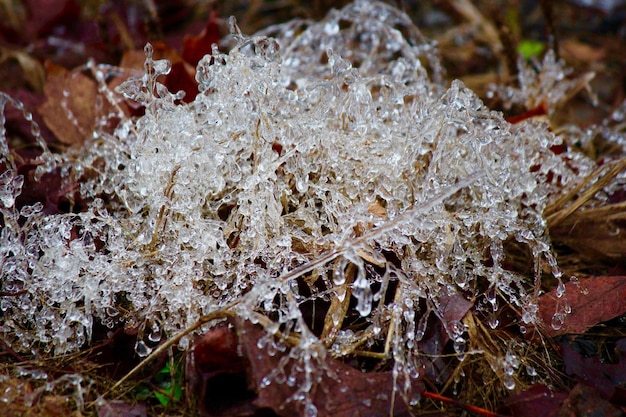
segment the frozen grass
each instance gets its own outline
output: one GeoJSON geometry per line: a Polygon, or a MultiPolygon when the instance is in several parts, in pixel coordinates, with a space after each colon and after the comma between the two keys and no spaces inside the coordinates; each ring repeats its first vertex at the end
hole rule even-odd
{"type": "MultiPolygon", "coordinates": [[[[78,183],[88,209],[78,214],[44,214],[41,205],[15,207],[23,182],[4,137],[1,141],[4,172],[0,177],[0,210],[3,226],[0,238],[2,292],[20,294],[0,297],[0,334],[17,351],[44,355],[76,351],[91,341],[94,319],[111,328],[122,325],[139,328],[136,352],[144,357],[160,341],[195,323],[199,318],[229,305],[238,316],[265,325],[272,350],[285,348],[270,336],[279,332],[298,336],[289,356],[306,376],[297,399],[304,401],[327,355],[342,356],[352,352],[355,342],[364,350],[385,347],[384,354],[391,361],[400,393],[409,392],[411,383],[421,372],[419,344],[431,314],[441,319],[461,361],[468,352],[468,322],[450,318],[441,301],[460,296],[496,329],[500,297],[520,312],[520,327],[536,324],[538,290],[544,262],[559,282],[561,275],[549,245],[543,211],[549,199],[592,165],[578,155],[555,155],[549,147],[561,143],[542,123],[531,120],[512,126],[457,81],[445,89],[436,49],[400,11],[379,2],[359,1],[317,22],[289,22],[252,37],[241,36],[233,22],[232,48],[228,54],[216,51],[199,62],[197,74],[201,92],[192,103],[183,104],[156,79],[169,71],[169,62],[154,60],[148,44],[144,77],[129,78],[117,91],[146,107],[144,117],[124,118],[114,132],[96,131],[83,147],[54,155],[43,144],[39,174],[60,168],[67,183],[78,183]],[[503,245],[510,240],[528,247],[533,256],[534,277],[523,276],[505,267],[503,245]],[[314,333],[303,304],[319,300],[331,304],[323,334],[314,333]],[[357,326],[343,325],[345,317],[352,317],[357,326]]],[[[515,349],[490,360],[491,369],[511,390],[521,363],[515,349]]],[[[562,76],[557,63],[547,58],[542,83],[553,84],[562,76]]],[[[532,79],[511,94],[540,96],[542,89],[528,90],[532,79]]],[[[558,327],[569,307],[563,302],[551,325],[558,327]]],[[[106,80],[104,68],[92,67],[97,79],[106,80]]],[[[1,107],[20,104],[2,95],[1,107]]],[[[115,106],[122,99],[108,91],[107,97],[115,106]]],[[[179,341],[181,350],[190,347],[190,336],[179,341]]]]}

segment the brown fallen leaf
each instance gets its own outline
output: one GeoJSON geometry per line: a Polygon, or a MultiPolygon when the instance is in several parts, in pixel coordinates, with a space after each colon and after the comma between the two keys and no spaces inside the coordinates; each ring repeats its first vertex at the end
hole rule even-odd
{"type": "MultiPolygon", "coordinates": [[[[269,409],[279,416],[293,416],[304,415],[302,403],[292,399],[299,387],[273,381],[269,384],[262,383],[263,379],[279,367],[281,359],[289,355],[289,351],[270,354],[265,347],[259,347],[258,341],[266,336],[265,331],[246,321],[233,326],[226,326],[209,331],[217,333],[204,337],[204,345],[198,344],[193,352],[190,379],[196,382],[192,389],[201,405],[200,409],[203,416],[248,416],[269,409]],[[246,366],[247,382],[240,379],[242,366],[246,366]],[[213,390],[218,386],[213,379],[217,379],[221,384],[219,391],[226,394],[216,395],[213,390]],[[238,344],[232,344],[235,333],[238,344]],[[233,402],[234,397],[240,399],[238,403],[233,402]]],[[[409,409],[400,394],[393,395],[393,377],[391,371],[364,373],[328,356],[325,362],[327,370],[309,393],[312,403],[317,409],[317,417],[373,417],[393,414],[395,417],[410,416],[409,409]]],[[[303,375],[287,362],[285,370],[288,377],[291,371],[298,381],[303,375]]],[[[416,379],[413,383],[414,395],[424,391],[423,383],[416,379]]]]}
{"type": "MultiPolygon", "coordinates": [[[[34,91],[39,92],[43,89],[45,74],[44,68],[39,61],[29,54],[25,52],[18,50],[0,46],[0,62],[6,67],[6,61],[10,60],[14,60],[18,63],[25,81],[34,91]]],[[[13,74],[3,74],[9,76],[13,74]]]]}
{"type": "Polygon", "coordinates": [[[581,417],[592,416],[615,417],[624,416],[623,412],[609,402],[603,399],[594,388],[583,384],[577,384],[572,390],[567,398],[562,405],[558,415],[560,417],[581,417]]]}
{"type": "Polygon", "coordinates": [[[47,78],[44,87],[44,93],[47,99],[45,103],[38,109],[46,125],[55,135],[59,141],[67,145],[81,145],[93,132],[96,122],[96,103],[98,94],[96,82],[83,74],[71,72],[50,62],[46,62],[47,78]]]}
{"type": "Polygon", "coordinates": [[[256,396],[252,382],[248,381],[247,371],[250,367],[247,357],[242,351],[233,325],[226,322],[211,329],[198,339],[190,355],[190,359],[187,363],[187,379],[191,396],[197,400],[199,415],[206,417],[240,417],[253,415],[256,408],[253,402],[256,396]]]}
{"type": "Polygon", "coordinates": [[[368,205],[368,212],[384,220],[388,220],[388,217],[386,208],[382,205],[380,201],[376,201],[368,205]]]}
{"type": "MultiPolygon", "coordinates": [[[[626,226],[625,215],[622,210],[616,208],[610,216],[605,212],[599,212],[599,210],[589,210],[589,215],[584,212],[577,212],[566,222],[550,229],[550,233],[554,243],[565,245],[574,250],[581,259],[590,262],[607,261],[614,262],[623,259],[626,254],[626,239],[620,238],[620,231],[626,226]]],[[[607,211],[610,211],[612,206],[606,206],[607,211]]]]}
{"type": "Polygon", "coordinates": [[[586,354],[579,353],[576,348],[577,342],[575,339],[570,341],[567,338],[560,343],[562,359],[565,366],[565,372],[590,387],[593,387],[595,394],[606,400],[624,404],[624,384],[626,384],[626,360],[623,359],[626,352],[626,339],[622,339],[616,342],[615,347],[615,353],[621,359],[616,363],[609,363],[597,355],[585,353],[586,354]]]}
{"type": "Polygon", "coordinates": [[[525,391],[507,398],[499,411],[500,413],[504,413],[518,417],[557,417],[562,404],[567,398],[567,394],[562,392],[556,392],[543,385],[535,385],[530,387],[525,391]]]}
{"type": "Polygon", "coordinates": [[[217,15],[214,11],[210,16],[204,29],[198,36],[186,35],[183,41],[183,48],[182,55],[184,60],[195,67],[204,56],[211,53],[213,44],[218,44],[220,39],[220,25],[217,18],[217,15]]]}
{"type": "Polygon", "coordinates": [[[626,313],[626,276],[599,276],[585,279],[580,281],[580,288],[572,282],[565,284],[566,292],[560,299],[556,295],[556,289],[541,296],[539,300],[539,316],[544,324],[543,332],[546,336],[553,337],[568,334],[581,334],[599,323],[607,321],[626,313]],[[567,315],[561,328],[557,330],[551,327],[552,317],[557,309],[557,304],[566,302],[571,306],[571,314],[567,315]]]}
{"type": "MultiPolygon", "coordinates": [[[[169,91],[175,93],[181,90],[186,92],[183,101],[188,103],[194,100],[198,92],[198,85],[195,79],[195,67],[184,61],[177,51],[163,42],[159,41],[152,42],[154,60],[167,59],[171,64],[171,69],[169,74],[159,76],[158,81],[162,83],[167,87],[169,91]]],[[[121,60],[119,66],[127,71],[129,75],[139,76],[143,73],[146,56],[144,50],[129,50],[124,52],[121,60]]],[[[127,76],[120,76],[109,82],[109,88],[113,89],[127,78],[127,76]]],[[[129,100],[125,100],[126,105],[135,110],[140,106],[136,103],[129,100]]]]}
{"type": "Polygon", "coordinates": [[[345,282],[335,290],[335,296],[331,298],[331,303],[325,317],[322,333],[320,339],[328,349],[334,342],[338,332],[342,325],[348,311],[352,292],[351,285],[354,279],[356,271],[354,264],[349,264],[345,272],[345,282]]]}
{"type": "Polygon", "coordinates": [[[146,417],[148,410],[146,404],[131,404],[124,401],[116,400],[112,401],[104,401],[97,409],[98,417],[146,417]]]}
{"type": "Polygon", "coordinates": [[[569,62],[573,61],[584,62],[599,62],[606,58],[606,49],[601,46],[595,46],[572,39],[567,39],[560,43],[561,51],[561,56],[569,62]]]}
{"type": "MultiPolygon", "coordinates": [[[[317,417],[373,417],[393,414],[395,417],[410,416],[409,409],[398,393],[394,397],[392,372],[364,373],[330,357],[325,363],[329,371],[324,374],[321,381],[310,392],[313,405],[317,408],[317,417]]],[[[270,356],[265,349],[258,349],[257,341],[264,336],[264,331],[257,328],[246,322],[240,336],[240,340],[248,357],[257,359],[251,361],[252,378],[258,388],[258,397],[255,401],[256,406],[272,408],[279,416],[304,415],[302,405],[289,400],[298,388],[274,382],[261,388],[261,380],[279,366],[281,355],[270,356]]],[[[424,387],[421,381],[413,381],[414,391],[423,393],[424,387]]]]}

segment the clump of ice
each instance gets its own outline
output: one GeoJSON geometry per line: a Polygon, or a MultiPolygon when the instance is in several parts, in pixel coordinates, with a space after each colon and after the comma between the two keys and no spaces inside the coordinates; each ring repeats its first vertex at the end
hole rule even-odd
{"type": "MultiPolygon", "coordinates": [[[[302,390],[315,382],[314,367],[329,351],[308,328],[299,304],[311,298],[344,297],[349,284],[359,317],[379,331],[360,331],[354,335],[384,342],[390,327],[394,329],[390,350],[395,372],[409,380],[419,375],[417,341],[422,337],[428,313],[443,317],[442,297],[461,295],[474,303],[485,289],[503,294],[524,313],[524,323],[536,321],[536,293],[527,293],[526,278],[504,268],[503,243],[511,238],[531,247],[538,281],[543,259],[554,265],[542,212],[549,198],[576,176],[549,147],[560,142],[544,125],[529,121],[511,127],[498,112],[491,111],[459,81],[444,89],[436,49],[400,11],[379,2],[358,1],[316,23],[291,23],[270,29],[275,37],[235,35],[236,46],[227,54],[217,52],[198,63],[199,96],[187,105],[156,80],[169,70],[169,62],[153,60],[148,44],[145,76],[127,80],[117,91],[146,107],[144,117],[123,120],[113,134],[98,132],[81,148],[59,155],[43,152],[43,167],[61,165],[69,181],[80,181],[81,192],[90,207],[82,213],[45,215],[38,205],[17,210],[15,203],[22,184],[3,137],[4,172],[0,177],[2,316],[0,334],[17,351],[65,353],[88,344],[95,319],[110,327],[122,324],[139,328],[137,352],[145,356],[158,341],[194,323],[201,316],[236,302],[235,312],[257,323],[261,314],[277,322],[273,329],[300,333],[300,346],[290,353],[308,375],[302,390]],[[297,282],[318,281],[303,294],[297,282]],[[391,302],[384,292],[393,287],[396,292],[391,302]]],[[[460,353],[466,336],[463,323],[457,321],[447,327],[460,353]]],[[[181,340],[181,348],[189,347],[189,338],[181,340]]]]}

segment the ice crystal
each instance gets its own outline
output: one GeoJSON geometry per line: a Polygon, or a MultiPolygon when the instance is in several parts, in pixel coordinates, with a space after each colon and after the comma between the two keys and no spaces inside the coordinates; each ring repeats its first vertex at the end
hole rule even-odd
{"type": "Polygon", "coordinates": [[[544,105],[550,114],[580,89],[586,89],[590,94],[589,82],[594,78],[595,74],[591,72],[578,77],[571,77],[572,70],[566,67],[563,61],[557,59],[554,51],[550,50],[545,55],[541,63],[535,58],[528,62],[519,59],[518,64],[519,73],[518,78],[519,87],[495,85],[491,86],[488,96],[498,95],[503,101],[506,108],[510,108],[515,105],[522,105],[527,109],[534,109],[544,105]]]}
{"type": "MultiPolygon", "coordinates": [[[[327,353],[346,355],[355,340],[387,341],[398,389],[410,396],[410,382],[420,374],[418,342],[424,335],[430,315],[445,319],[443,297],[460,296],[472,301],[488,299],[479,309],[497,312],[496,292],[521,310],[526,325],[536,321],[537,295],[525,291],[524,277],[504,268],[504,242],[511,239],[531,248],[539,281],[544,259],[553,264],[542,211],[550,197],[576,176],[549,147],[561,143],[543,124],[531,120],[512,126],[457,80],[446,90],[434,44],[423,37],[405,14],[380,2],[358,1],[316,23],[299,21],[273,27],[253,37],[242,36],[234,26],[234,48],[202,58],[196,70],[200,93],[191,104],[180,103],[181,94],[168,91],[156,78],[169,71],[169,62],[154,60],[148,44],[144,76],[128,78],[116,91],[145,107],[145,115],[136,119],[123,118],[114,132],[98,131],[83,146],[60,155],[49,152],[41,140],[40,174],[60,167],[66,181],[77,182],[88,208],[80,213],[46,214],[40,205],[15,207],[23,184],[4,136],[1,145],[5,171],[0,177],[2,319],[0,333],[14,350],[38,353],[76,351],[91,340],[94,319],[112,328],[122,324],[138,328],[137,354],[146,356],[159,341],[194,323],[199,317],[229,305],[241,317],[266,326],[269,337],[258,342],[281,353],[286,349],[271,336],[277,332],[298,334],[300,342],[285,356],[291,365],[277,370],[274,380],[297,386],[303,397],[320,377],[327,353]],[[362,328],[336,330],[334,339],[322,340],[310,330],[304,302],[353,297],[356,317],[364,323],[362,328]]],[[[445,326],[459,355],[466,350],[467,326],[457,319],[445,326]]],[[[315,415],[315,406],[305,401],[307,414],[315,415]]],[[[344,315],[334,314],[333,321],[339,327],[344,315]]],[[[179,346],[186,349],[191,339],[183,338],[179,346]]],[[[121,99],[110,92],[105,96],[112,101],[121,99]]],[[[560,81],[558,70],[549,80],[560,81]]],[[[509,360],[507,371],[518,367],[509,360]]]]}

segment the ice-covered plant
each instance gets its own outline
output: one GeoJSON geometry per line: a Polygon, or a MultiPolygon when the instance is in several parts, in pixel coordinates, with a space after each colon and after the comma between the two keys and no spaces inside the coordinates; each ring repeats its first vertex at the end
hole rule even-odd
{"type": "MultiPolygon", "coordinates": [[[[380,2],[358,1],[318,22],[290,22],[249,38],[241,35],[233,24],[234,48],[202,58],[196,71],[201,93],[188,105],[157,81],[170,70],[168,61],[154,60],[148,44],[145,75],[127,79],[117,91],[145,107],[145,115],[135,118],[124,117],[113,133],[98,129],[81,148],[55,154],[44,148],[38,174],[60,167],[66,181],[78,184],[87,209],[79,213],[45,214],[40,205],[17,207],[15,202],[23,187],[5,138],[1,139],[4,172],[0,177],[2,316],[0,334],[15,350],[43,354],[76,351],[90,341],[95,319],[111,328],[124,324],[139,329],[136,352],[145,357],[158,342],[194,323],[199,317],[226,307],[236,315],[263,325],[269,337],[260,343],[283,349],[273,334],[296,335],[290,358],[305,375],[299,389],[303,395],[317,382],[326,356],[353,355],[355,346],[377,352],[392,365],[399,393],[408,392],[412,381],[422,372],[419,344],[431,316],[440,318],[459,355],[468,353],[468,323],[446,311],[446,299],[463,299],[474,313],[490,317],[495,328],[500,298],[519,310],[522,326],[536,324],[538,284],[546,262],[559,282],[561,276],[550,248],[542,211],[550,197],[576,176],[550,147],[561,142],[540,123],[528,120],[513,127],[458,81],[445,89],[435,46],[425,39],[402,12],[380,2]],[[504,244],[514,240],[532,252],[534,277],[526,277],[505,266],[504,244]],[[312,326],[314,319],[303,306],[320,301],[328,307],[323,331],[312,326]]],[[[491,366],[510,388],[514,383],[516,357],[509,351],[491,366]]],[[[565,304],[555,315],[555,327],[568,308],[565,304]]],[[[178,347],[188,349],[191,339],[183,337],[178,347]]]]}

